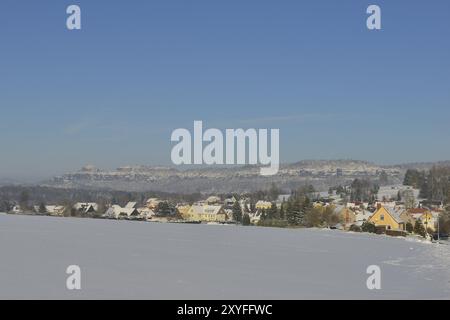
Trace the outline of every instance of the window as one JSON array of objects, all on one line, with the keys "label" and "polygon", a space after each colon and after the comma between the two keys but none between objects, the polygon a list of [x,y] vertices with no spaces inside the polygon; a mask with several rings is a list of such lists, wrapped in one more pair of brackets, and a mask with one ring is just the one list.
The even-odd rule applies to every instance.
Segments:
[{"label": "window", "polygon": [[383,221],[384,221],[384,217],[383,213],[380,217],[380,220]]}]

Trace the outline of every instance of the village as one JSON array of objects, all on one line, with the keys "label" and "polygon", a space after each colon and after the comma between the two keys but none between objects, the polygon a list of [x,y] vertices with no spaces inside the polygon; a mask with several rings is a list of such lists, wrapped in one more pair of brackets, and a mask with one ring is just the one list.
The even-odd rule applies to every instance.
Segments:
[{"label": "village", "polygon": [[233,195],[209,195],[201,200],[190,203],[173,201],[173,199],[149,198],[142,201],[131,201],[124,203],[101,204],[93,202],[78,202],[70,205],[56,204],[47,205],[43,203],[33,205],[30,210],[24,210],[17,204],[10,207],[9,214],[26,214],[59,217],[72,217],[170,223],[211,224],[277,227],[313,227],[334,229],[353,232],[366,232],[404,237],[409,236],[421,237],[433,240],[448,239],[448,220],[444,219],[446,212],[442,202],[432,202],[420,198],[419,190],[405,185],[381,186],[370,195],[370,201],[355,201],[349,195],[355,193],[356,186],[340,187],[332,188],[327,192],[315,192],[312,187],[305,187],[289,194],[283,194],[277,189],[264,193]]}]

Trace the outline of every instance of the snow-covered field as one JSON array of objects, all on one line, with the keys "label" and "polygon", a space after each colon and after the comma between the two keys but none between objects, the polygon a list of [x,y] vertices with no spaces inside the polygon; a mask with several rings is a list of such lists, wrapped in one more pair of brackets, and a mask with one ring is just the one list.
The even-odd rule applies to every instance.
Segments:
[{"label": "snow-covered field", "polygon": [[[355,299],[450,298],[450,246],[432,244],[374,235],[347,233],[329,230],[307,229],[296,230],[229,226],[172,224],[4,215],[0,214],[0,298],[44,298],[71,299],[90,298],[181,299],[297,299],[323,298]],[[77,264],[81,269],[81,291],[66,290],[66,267]],[[381,290],[368,290],[366,269],[370,265],[378,265],[381,269]]]}]

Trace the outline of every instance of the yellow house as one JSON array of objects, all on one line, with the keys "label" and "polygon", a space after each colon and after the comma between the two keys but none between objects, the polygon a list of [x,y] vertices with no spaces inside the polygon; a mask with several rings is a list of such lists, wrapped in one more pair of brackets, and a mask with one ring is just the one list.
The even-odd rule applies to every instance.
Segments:
[{"label": "yellow house", "polygon": [[191,207],[190,205],[178,205],[176,208],[178,212],[183,219],[188,220],[189,215],[189,211]]},{"label": "yellow house", "polygon": [[421,216],[420,219],[426,229],[430,229],[433,231],[435,231],[435,225],[437,221],[436,219],[431,212],[428,211]]},{"label": "yellow house", "polygon": [[391,208],[383,207],[385,206],[380,206],[375,212],[369,219],[368,221],[374,223],[376,227],[384,226],[388,230],[405,230],[405,224],[400,217],[402,212],[396,210]]},{"label": "yellow house", "polygon": [[259,210],[267,210],[271,208],[272,207],[272,203],[268,201],[263,201],[262,200],[258,201],[255,205],[255,208]]},{"label": "yellow house", "polygon": [[227,216],[223,206],[219,205],[192,205],[189,209],[187,213],[184,217],[184,219],[190,221],[213,222],[224,222],[227,220]]}]

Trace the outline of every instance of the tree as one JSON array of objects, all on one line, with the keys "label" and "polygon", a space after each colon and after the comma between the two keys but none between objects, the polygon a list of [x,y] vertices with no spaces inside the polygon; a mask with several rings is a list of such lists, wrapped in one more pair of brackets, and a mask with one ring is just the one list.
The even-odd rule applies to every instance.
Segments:
[{"label": "tree", "polygon": [[287,207],[286,216],[289,223],[289,224],[294,225],[302,225],[304,222],[304,213],[302,210],[302,204],[297,200],[293,201],[289,201],[290,205]]},{"label": "tree", "polygon": [[408,233],[412,233],[414,229],[414,226],[411,224],[413,223],[407,222],[405,226],[405,228]]},{"label": "tree", "polygon": [[322,220],[324,225],[327,226],[331,226],[337,224],[339,221],[339,217],[336,213],[335,215],[334,209],[332,206],[328,206],[323,210],[322,215]]},{"label": "tree", "polygon": [[166,216],[171,214],[172,212],[172,211],[168,202],[167,201],[163,201],[159,203],[158,204],[156,209],[156,213],[161,216]]},{"label": "tree", "polygon": [[271,208],[265,213],[267,214],[266,218],[271,219],[279,218],[278,217],[278,209],[275,203],[273,202],[272,201]]},{"label": "tree", "polygon": [[389,181],[387,173],[383,170],[380,175],[379,178],[379,182],[381,185],[385,185],[388,184]]},{"label": "tree", "polygon": [[245,226],[249,226],[251,223],[249,215],[246,212],[243,216],[242,220],[242,224]]},{"label": "tree", "polygon": [[309,208],[306,213],[305,218],[305,223],[307,227],[319,227],[322,223],[322,215],[320,209],[313,208]]},{"label": "tree", "polygon": [[368,222],[366,221],[362,224],[361,229],[364,232],[372,233],[376,233],[376,226],[372,222]]},{"label": "tree", "polygon": [[415,198],[414,194],[412,190],[406,190],[401,193],[401,197],[403,200],[407,209],[415,208],[416,205]]},{"label": "tree", "polygon": [[357,232],[361,232],[361,227],[358,226],[354,224],[352,224],[349,229],[350,231]]},{"label": "tree", "polygon": [[286,206],[284,199],[283,201],[280,208],[279,214],[279,218],[283,220],[285,219],[285,204]]},{"label": "tree", "polygon": [[423,237],[427,236],[426,235],[426,231],[421,220],[417,220],[414,227],[414,233]]},{"label": "tree", "polygon": [[276,183],[272,183],[271,186],[271,187],[268,192],[268,196],[270,201],[274,201],[277,200],[278,196],[279,196],[280,192],[279,188],[274,184]]},{"label": "tree", "polygon": [[30,197],[28,191],[24,190],[20,193],[19,204],[22,210],[27,210],[28,208],[29,199]]},{"label": "tree", "polygon": [[10,201],[6,200],[4,200],[0,202],[0,212],[5,212],[5,213],[9,212],[12,208],[13,205],[12,205]]},{"label": "tree", "polygon": [[242,221],[242,210],[240,204],[236,201],[233,205],[232,209],[233,219],[237,222],[241,223]]},{"label": "tree", "polygon": [[421,187],[425,181],[425,173],[415,169],[408,169],[405,174],[403,184],[407,186],[411,186],[416,189],[421,188]]},{"label": "tree", "polygon": [[370,202],[374,201],[379,189],[379,186],[366,179],[355,179],[351,185],[351,190],[350,199],[353,203],[355,201],[364,202]]},{"label": "tree", "polygon": [[243,213],[249,213],[249,208],[248,203],[246,200],[243,207]]},{"label": "tree", "polygon": [[46,214],[47,212],[47,211],[46,207],[44,203],[40,203],[39,208],[38,210],[40,214]]}]

